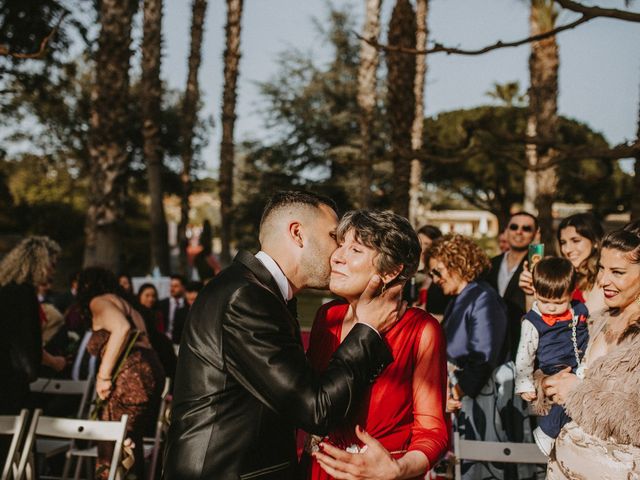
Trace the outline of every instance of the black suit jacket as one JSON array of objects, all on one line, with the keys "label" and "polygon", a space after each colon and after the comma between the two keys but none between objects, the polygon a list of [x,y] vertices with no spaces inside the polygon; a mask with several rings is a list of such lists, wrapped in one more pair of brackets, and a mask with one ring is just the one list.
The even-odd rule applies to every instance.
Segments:
[{"label": "black suit jacket", "polygon": [[207,284],[192,307],[183,332],[176,375],[171,422],[165,456],[163,475],[165,479],[234,479],[295,479],[297,462],[295,443],[295,427],[322,435],[343,422],[355,408],[369,385],[392,359],[389,349],[377,333],[365,325],[356,325],[335,353],[327,371],[321,375],[315,375],[306,358],[298,333],[298,324],[289,312],[274,279],[262,263],[249,253],[240,252],[229,267]]},{"label": "black suit jacket", "polygon": [[[176,309],[174,313],[173,330],[171,336],[173,343],[179,344],[184,326],[184,323],[188,314],[189,309],[186,304],[186,301],[183,301],[183,306]],[[169,328],[170,308],[170,298],[166,298],[158,301],[158,308],[162,313],[165,323],[165,328]]]},{"label": "black suit jacket", "polygon": [[[525,256],[518,266],[510,280],[504,293],[503,298],[507,306],[508,325],[506,338],[505,353],[508,359],[515,360],[520,336],[522,318],[526,312],[526,296],[524,292],[518,285],[520,274],[522,273],[524,262],[527,257]],[[499,294],[498,285],[498,277],[501,264],[505,254],[504,253],[491,258],[491,268],[485,279]]]}]

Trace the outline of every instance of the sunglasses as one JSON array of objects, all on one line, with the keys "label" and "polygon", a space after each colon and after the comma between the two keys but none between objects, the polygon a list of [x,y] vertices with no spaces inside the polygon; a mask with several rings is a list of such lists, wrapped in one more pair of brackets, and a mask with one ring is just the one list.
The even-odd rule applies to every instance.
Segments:
[{"label": "sunglasses", "polygon": [[510,231],[517,231],[519,228],[524,232],[530,233],[533,232],[533,227],[529,225],[510,224],[508,227]]},{"label": "sunglasses", "polygon": [[429,275],[432,277],[436,277],[442,279],[443,276],[441,272],[437,269],[433,268],[434,269],[429,270]]}]

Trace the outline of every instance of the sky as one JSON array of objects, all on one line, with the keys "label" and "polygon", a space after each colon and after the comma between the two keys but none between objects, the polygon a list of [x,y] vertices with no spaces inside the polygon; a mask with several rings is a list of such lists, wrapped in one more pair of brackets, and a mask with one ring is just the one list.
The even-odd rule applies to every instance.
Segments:
[{"label": "sky", "polygon": [[[596,19],[558,35],[560,60],[559,83],[559,113],[586,123],[613,144],[635,139],[637,127],[640,91],[640,24],[608,19]],[[320,62],[329,61],[331,51],[314,25],[312,19],[326,20],[329,8],[326,0],[244,0],[235,141],[268,136],[260,110],[261,103],[257,83],[268,80],[276,74],[278,54],[293,47],[310,53]],[[495,84],[519,80],[523,92],[528,86],[528,61],[530,45],[498,50],[479,56],[462,56],[439,53],[427,56],[427,80],[425,90],[425,115],[432,116],[441,112],[493,103],[486,93]],[[429,40],[463,48],[478,48],[495,42],[516,40],[528,36],[529,1],[521,0],[430,0],[428,18]],[[203,116],[213,116],[216,124],[209,145],[202,153],[210,174],[216,175],[221,131],[219,127],[223,84],[223,56],[225,36],[226,1],[209,0],[205,29],[202,64],[199,77],[204,103]],[[165,0],[163,61],[162,76],[170,87],[183,90],[186,82],[191,20],[191,0]],[[361,29],[365,2],[361,0],[332,0],[335,6],[347,6],[356,19],[356,25]],[[394,0],[384,0],[381,23],[384,40]],[[624,8],[624,1],[600,0],[599,7]],[[557,24],[567,23],[578,17],[573,12],[562,11]],[[640,11],[640,2],[632,2],[635,11]]]}]

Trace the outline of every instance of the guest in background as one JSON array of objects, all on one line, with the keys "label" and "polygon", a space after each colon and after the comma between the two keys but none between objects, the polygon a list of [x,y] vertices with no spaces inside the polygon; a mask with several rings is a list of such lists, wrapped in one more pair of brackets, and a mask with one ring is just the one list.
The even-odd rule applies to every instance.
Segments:
[{"label": "guest in background", "polygon": [[[501,420],[503,413],[496,393],[502,388],[493,371],[505,361],[505,339],[507,328],[507,309],[495,290],[479,277],[490,266],[490,262],[483,250],[470,239],[461,235],[446,235],[433,243],[426,253],[431,276],[434,282],[441,286],[444,294],[454,296],[444,315],[443,326],[447,344],[446,348],[449,367],[449,392],[447,404],[448,411],[458,412],[457,424],[461,437],[472,440],[505,441],[507,436]],[[503,479],[503,467],[484,463],[463,462],[462,469],[464,479],[491,478]]]},{"label": "guest in background", "polygon": [[43,357],[41,324],[44,315],[39,305],[36,290],[36,286],[50,281],[60,249],[57,243],[46,237],[35,236],[26,238],[7,254],[0,264],[0,304],[2,311],[0,318],[0,389],[0,414],[16,414],[24,407],[29,391],[29,383],[36,379]]},{"label": "guest in background", "polygon": [[[595,313],[600,312],[606,308],[602,289],[597,287],[596,282],[598,270],[597,266],[600,253],[600,246],[604,232],[602,226],[592,213],[580,213],[564,218],[558,226],[557,237],[561,254],[571,262],[577,272],[577,285],[571,298],[585,304],[590,312]],[[519,284],[521,288],[529,297],[533,293],[531,273],[526,261],[520,277]]]},{"label": "guest in background", "polygon": [[120,273],[118,276],[118,283],[122,289],[124,293],[128,295],[133,298],[135,296],[133,288],[132,276],[127,273]]},{"label": "guest in background", "polygon": [[59,294],[55,296],[53,300],[53,304],[59,312],[65,315],[72,304],[76,301],[77,289],[77,284],[79,273],[79,271],[74,271],[69,277],[68,289],[66,291]]},{"label": "guest in background", "polygon": [[491,259],[491,266],[485,279],[499,294],[505,301],[508,311],[508,324],[506,340],[507,349],[510,359],[514,361],[520,337],[521,320],[527,310],[525,293],[519,286],[519,279],[527,257],[529,245],[533,242],[538,232],[538,222],[536,217],[526,212],[518,212],[511,217],[506,230],[506,236],[509,246],[509,250]]},{"label": "guest in background", "polygon": [[185,304],[185,281],[183,276],[174,274],[170,276],[170,286],[169,297],[158,301],[158,308],[162,314],[165,321],[165,335],[175,343],[179,343],[181,328],[179,334],[175,335],[176,331],[176,324],[183,324],[186,318],[188,312],[188,308]]},{"label": "guest in background", "polygon": [[197,297],[198,293],[202,290],[203,286],[204,286],[202,282],[196,281],[188,282],[185,288],[185,302],[188,308],[191,308]]},{"label": "guest in background", "polygon": [[425,257],[426,252],[430,245],[437,239],[442,237],[442,232],[438,227],[431,225],[425,225],[417,230],[418,236],[420,240],[422,254],[421,259],[420,268],[423,280],[418,293],[418,301],[417,306],[426,310],[441,322],[446,308],[452,297],[444,294],[440,286],[434,282],[430,275],[427,261]]},{"label": "guest in background", "polygon": [[158,293],[156,287],[151,283],[144,283],[139,288],[137,298],[138,305],[149,311],[151,320],[150,326],[155,330],[161,333],[165,332],[166,325],[165,318],[158,307]]},{"label": "guest in background", "polygon": [[498,238],[498,249],[499,249],[501,253],[503,253],[507,252],[510,248],[509,243],[507,239],[507,234],[506,229],[499,233]]},{"label": "guest in background", "polygon": [[218,260],[212,251],[212,236],[211,225],[209,221],[205,219],[199,241],[202,250],[194,257],[194,265],[197,271],[199,279],[205,284],[221,271],[221,266]]},{"label": "guest in background", "polygon": [[[164,371],[151,345],[143,318],[123,297],[115,276],[106,269],[95,267],[83,270],[80,275],[78,296],[84,311],[91,319],[93,332],[87,348],[91,354],[100,356],[101,360],[96,379],[96,393],[103,403],[98,415],[101,420],[118,421],[124,413],[128,415],[127,434],[135,444],[134,454],[135,462],[133,469],[137,478],[144,479],[143,435],[152,428],[159,408],[160,396],[164,383]],[[106,478],[112,454],[113,446],[110,442],[99,442],[95,478]],[[126,356],[126,350],[132,347]],[[122,367],[118,374],[120,363]]]}]

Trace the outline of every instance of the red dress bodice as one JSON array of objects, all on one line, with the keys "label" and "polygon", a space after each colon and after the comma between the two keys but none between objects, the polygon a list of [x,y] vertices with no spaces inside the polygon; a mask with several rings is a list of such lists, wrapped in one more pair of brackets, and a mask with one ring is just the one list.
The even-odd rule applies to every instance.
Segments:
[{"label": "red dress bodice", "polygon": [[[379,376],[362,401],[362,406],[349,421],[329,434],[328,441],[344,449],[354,444],[361,445],[355,434],[355,426],[359,425],[397,458],[409,450],[419,450],[425,453],[432,465],[446,449],[448,437],[444,416],[446,385],[446,365],[445,342],[440,325],[432,316],[420,309],[410,308],[398,323],[383,335],[392,352],[394,360]],[[319,311],[313,326],[307,355],[315,370],[320,373],[326,369],[333,354],[340,344],[343,321],[349,308],[348,304],[336,301],[323,306]],[[313,460],[308,478],[315,480],[331,479]]]}]

